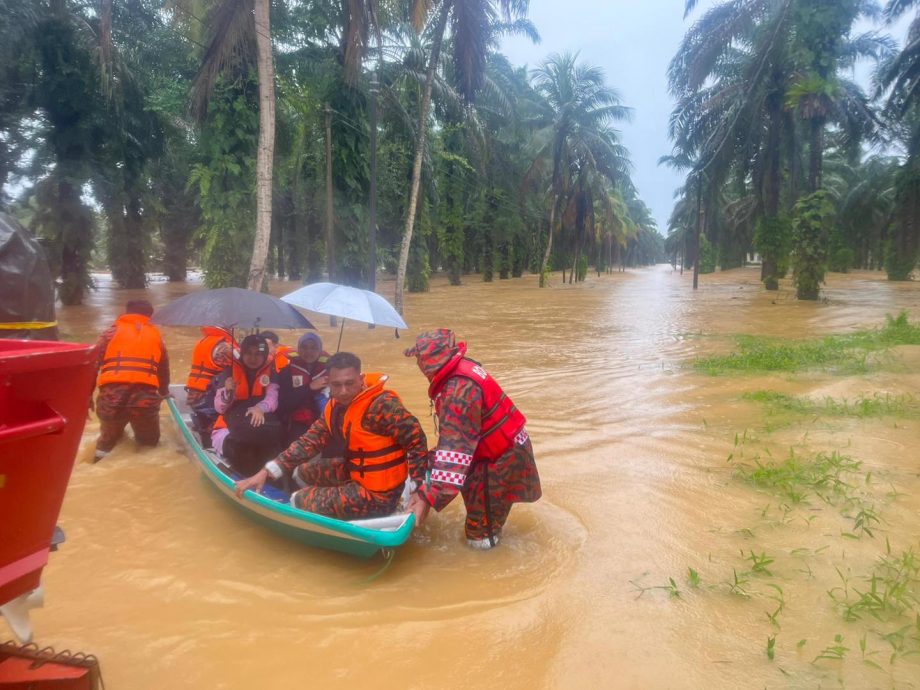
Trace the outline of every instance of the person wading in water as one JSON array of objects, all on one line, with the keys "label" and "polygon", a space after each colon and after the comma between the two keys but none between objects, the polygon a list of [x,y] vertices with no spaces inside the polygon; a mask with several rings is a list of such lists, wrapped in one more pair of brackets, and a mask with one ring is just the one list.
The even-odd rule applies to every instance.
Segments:
[{"label": "person wading in water", "polygon": [[417,338],[415,346],[405,351],[406,356],[415,356],[420,369],[429,381],[429,397],[435,405],[439,434],[437,447],[429,453],[430,484],[421,486],[410,498],[409,508],[420,524],[427,516],[430,508],[440,511],[450,503],[458,493],[462,494],[466,509],[465,533],[470,547],[487,550],[497,544],[513,503],[537,501],[542,493],[531,442],[525,428],[525,418],[490,375],[475,361],[466,357],[466,343],[457,344],[452,330],[440,329],[423,333]]}]

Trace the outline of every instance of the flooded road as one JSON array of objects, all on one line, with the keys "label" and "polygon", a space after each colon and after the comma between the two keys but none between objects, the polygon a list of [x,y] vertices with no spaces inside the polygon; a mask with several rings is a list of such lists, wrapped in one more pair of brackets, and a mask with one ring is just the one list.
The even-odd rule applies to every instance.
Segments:
[{"label": "flooded road", "polygon": [[[913,623],[846,622],[828,595],[850,573],[855,584],[882,553],[920,547],[920,425],[916,419],[817,418],[774,430],[764,430],[764,410],[742,394],[770,389],[797,396],[848,398],[877,392],[920,396],[920,354],[906,346],[880,372],[844,377],[821,373],[706,377],[688,366],[695,357],[731,351],[736,333],[801,338],[875,327],[904,308],[920,320],[920,285],[887,283],[878,273],[831,274],[824,303],[798,303],[787,286],[772,295],[760,289],[757,268],[703,276],[699,292],[690,291],[691,277],[667,266],[594,278],[585,284],[537,290],[535,277],[485,284],[470,276],[461,289],[436,281],[430,293],[408,296],[406,315],[411,334],[396,341],[391,330],[346,323],[342,348],[360,354],[366,370],[390,373],[392,386],[433,436],[425,379],[401,353],[418,330],[453,327],[527,415],[545,491],[541,502],[513,508],[501,547],[485,554],[469,550],[463,541],[461,502],[430,518],[379,577],[380,560],[366,562],[289,543],[229,510],[186,459],[164,409],[161,447],[142,450],[125,441],[99,465],[77,464],[60,519],[69,539],[45,570],[47,608],[34,614],[37,641],[43,644],[95,653],[110,690],[169,688],[572,688],[913,687],[920,684],[918,656],[889,659],[894,647],[876,634]],[[742,453],[786,455],[793,445],[803,452],[838,449],[863,463],[863,481],[881,519],[872,537],[845,538],[854,521],[821,500],[791,509],[733,475]],[[91,341],[137,292],[102,289],[83,307],[59,310],[63,337]],[[197,329],[163,329],[176,382],[184,380]],[[146,294],[157,307],[198,286],[156,284]],[[330,351],[338,334],[322,317],[311,316]],[[90,456],[98,424],[89,421],[80,456]],[[841,659],[817,659],[841,635]],[[748,553],[771,557],[767,577]],[[688,583],[689,567],[700,575],[699,587]],[[276,284],[275,295],[293,290],[294,284]],[[297,334],[282,332],[282,341],[293,345]],[[772,635],[775,659],[765,652]]]}]

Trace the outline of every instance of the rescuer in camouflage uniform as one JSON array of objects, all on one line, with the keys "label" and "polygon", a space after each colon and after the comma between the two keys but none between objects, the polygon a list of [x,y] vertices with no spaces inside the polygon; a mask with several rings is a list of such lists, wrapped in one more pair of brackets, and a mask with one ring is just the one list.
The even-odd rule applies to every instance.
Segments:
[{"label": "rescuer in camouflage uniform", "polygon": [[[168,396],[170,379],[168,354],[156,327],[148,324],[154,310],[147,300],[132,300],[127,303],[125,314],[101,335],[97,343],[99,379],[99,391],[94,409],[100,421],[100,434],[97,441],[94,462],[98,461],[113,449],[123,434],[125,426],[130,422],[137,444],[152,446],[157,444],[160,437],[159,410],[163,399]],[[127,329],[127,333],[147,329],[152,334],[147,346],[152,352],[140,351],[111,352],[110,345],[120,329]],[[124,357],[145,358],[152,354],[158,361],[143,364],[150,372],[139,372],[148,378],[149,382],[128,381],[136,371],[137,365],[130,361],[123,362]],[[94,404],[90,399],[91,410]]]},{"label": "rescuer in camouflage uniform", "polygon": [[[360,360],[349,353],[339,352],[327,361],[328,383],[332,397],[321,417],[314,422],[308,431],[254,476],[236,483],[238,497],[247,489],[259,491],[270,476],[274,481],[290,474],[301,488],[292,495],[291,504],[296,508],[345,520],[383,516],[394,513],[403,490],[403,481],[394,487],[379,491],[368,488],[369,484],[355,472],[354,461],[349,462],[348,424],[344,424],[350,405],[356,405],[361,396],[382,385],[387,377],[377,374],[360,374]],[[403,474],[418,483],[424,478],[427,439],[416,417],[407,411],[399,397],[391,390],[378,390],[358,423],[350,423],[350,433],[355,436],[358,424],[366,432],[389,441],[408,466]]]},{"label": "rescuer in camouflage uniform", "polygon": [[[439,435],[437,447],[429,453],[430,484],[421,486],[411,498],[409,507],[421,523],[431,507],[440,512],[458,493],[462,494],[467,513],[465,531],[468,542],[473,548],[488,549],[497,543],[513,502],[535,502],[541,495],[541,487],[530,439],[523,426],[524,418],[495,384],[485,384],[491,378],[478,364],[464,357],[465,343],[457,344],[452,330],[440,329],[423,333],[405,354],[416,357],[418,366],[432,384],[429,394],[436,406]],[[484,446],[488,425],[492,432],[501,433],[501,420],[515,418],[519,421],[511,430],[507,450],[496,457],[490,457]],[[501,402],[494,405],[507,408],[500,420],[491,420],[490,411],[484,409],[486,385],[494,385]],[[446,370],[447,376],[439,375],[446,366],[455,367],[464,359],[469,369],[481,374],[482,383],[477,383],[476,378]]]}]

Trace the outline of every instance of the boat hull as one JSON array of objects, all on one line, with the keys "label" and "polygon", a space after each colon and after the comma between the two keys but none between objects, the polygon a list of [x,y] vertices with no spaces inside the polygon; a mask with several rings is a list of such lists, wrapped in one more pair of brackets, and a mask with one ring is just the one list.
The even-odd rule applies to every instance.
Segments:
[{"label": "boat hull", "polygon": [[262,495],[249,490],[239,499],[235,493],[235,482],[239,477],[211,453],[203,449],[191,428],[184,402],[184,392],[180,386],[172,386],[173,397],[167,400],[170,413],[179,431],[191,461],[199,467],[207,481],[231,504],[251,519],[290,539],[311,546],[333,550],[368,559],[379,551],[397,548],[408,539],[414,526],[414,515],[408,513],[367,520],[344,521],[297,509],[284,501],[284,494],[267,486]]}]

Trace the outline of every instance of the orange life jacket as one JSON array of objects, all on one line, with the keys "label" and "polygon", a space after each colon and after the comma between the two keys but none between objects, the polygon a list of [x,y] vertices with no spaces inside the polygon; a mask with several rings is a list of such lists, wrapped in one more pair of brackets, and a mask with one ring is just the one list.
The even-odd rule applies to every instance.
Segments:
[{"label": "orange life jacket", "polygon": [[449,378],[459,376],[469,379],[479,386],[483,395],[480,438],[473,455],[474,461],[481,460],[494,461],[511,449],[524,429],[526,419],[494,379],[476,362],[465,357],[466,347],[464,343],[460,343],[456,354],[437,373],[432,380],[429,389],[429,397],[435,402],[436,410],[440,412],[440,391]]},{"label": "orange life jacket", "polygon": [[293,356],[296,356],[296,351],[291,346],[279,345],[277,348],[274,357],[275,369],[278,373],[284,368],[289,365]]},{"label": "orange life jacket", "polygon": [[98,385],[117,383],[137,383],[159,387],[158,371],[163,355],[162,339],[159,330],[149,322],[149,317],[138,314],[123,314],[116,319],[115,332],[105,351],[98,380]]},{"label": "orange life jacket", "polygon": [[272,363],[270,359],[255,373],[251,389],[245,368],[240,362],[234,360],[231,366],[232,375],[236,385],[234,402],[253,400],[252,404],[256,404],[264,397],[267,387],[271,383]]},{"label": "orange life jacket", "polygon": [[191,390],[206,391],[215,375],[220,373],[222,369],[215,361],[214,354],[220,344],[227,343],[231,348],[236,349],[236,344],[230,334],[223,329],[218,327],[209,326],[202,329],[204,336],[196,345],[193,351],[191,368],[186,384],[186,389]]},{"label": "orange life jacket", "polygon": [[[345,440],[345,459],[351,478],[369,491],[382,492],[391,490],[404,483],[408,475],[408,467],[405,450],[391,437],[381,436],[365,429],[362,423],[365,415],[372,402],[385,391],[383,386],[388,377],[377,373],[365,373],[364,378],[367,387],[357,395],[347,407],[343,415],[341,432]],[[331,399],[323,411],[327,427],[332,428],[333,409],[339,404]]]},{"label": "orange life jacket", "polygon": [[[250,406],[254,405],[261,401],[265,394],[268,386],[271,382],[272,361],[268,360],[258,371],[254,377],[251,390],[244,366],[234,359],[231,366],[231,372],[236,385],[233,404],[241,402],[251,402]],[[215,429],[226,428],[227,425],[223,415],[219,415],[213,427]]]}]

